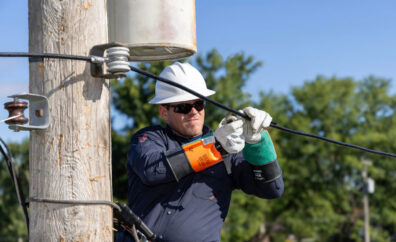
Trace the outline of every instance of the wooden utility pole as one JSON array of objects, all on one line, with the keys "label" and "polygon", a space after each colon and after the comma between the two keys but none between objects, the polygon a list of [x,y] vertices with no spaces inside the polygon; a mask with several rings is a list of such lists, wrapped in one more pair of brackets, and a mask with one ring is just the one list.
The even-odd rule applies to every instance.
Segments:
[{"label": "wooden utility pole", "polygon": [[[64,200],[112,200],[111,178],[111,156],[109,82],[102,79],[91,77],[89,63],[83,61],[51,59],[37,60],[30,59],[30,92],[47,96],[49,100],[50,122],[49,129],[42,131],[30,131],[30,185],[29,196],[41,199]],[[107,43],[107,23],[106,0],[29,0],[29,51],[36,53],[53,53],[88,56],[91,48],[95,45]],[[112,208],[106,205],[72,205],[35,202],[30,201],[30,241],[112,241]]]}]

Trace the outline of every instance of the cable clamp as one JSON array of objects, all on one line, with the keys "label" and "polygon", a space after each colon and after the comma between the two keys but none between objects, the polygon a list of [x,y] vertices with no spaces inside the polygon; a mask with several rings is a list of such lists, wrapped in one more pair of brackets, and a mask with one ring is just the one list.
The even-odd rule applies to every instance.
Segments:
[{"label": "cable clamp", "polygon": [[99,64],[101,64],[105,63],[106,59],[102,57],[96,56],[90,56],[91,60],[90,59],[91,63]]}]

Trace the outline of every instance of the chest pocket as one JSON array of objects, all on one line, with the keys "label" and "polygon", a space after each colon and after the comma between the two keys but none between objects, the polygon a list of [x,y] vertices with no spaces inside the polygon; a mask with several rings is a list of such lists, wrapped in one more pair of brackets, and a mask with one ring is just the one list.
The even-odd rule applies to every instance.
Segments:
[{"label": "chest pocket", "polygon": [[194,197],[206,200],[216,201],[230,198],[232,190],[231,182],[231,178],[227,175],[226,169],[223,162],[221,162],[196,174],[193,181],[193,185],[194,187],[192,193]]}]

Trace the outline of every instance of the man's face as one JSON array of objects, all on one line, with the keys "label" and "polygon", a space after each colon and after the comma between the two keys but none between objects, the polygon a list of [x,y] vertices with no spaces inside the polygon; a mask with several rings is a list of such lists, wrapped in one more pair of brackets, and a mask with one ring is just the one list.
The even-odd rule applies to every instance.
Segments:
[{"label": "man's face", "polygon": [[197,108],[192,108],[190,112],[186,114],[180,113],[175,112],[175,105],[182,104],[193,104],[200,100],[198,99],[194,100],[181,102],[170,103],[170,107],[166,108],[165,106],[161,105],[159,107],[159,112],[161,116],[168,124],[171,128],[179,134],[185,137],[191,138],[202,134],[203,123],[204,125],[205,110],[197,111]]}]

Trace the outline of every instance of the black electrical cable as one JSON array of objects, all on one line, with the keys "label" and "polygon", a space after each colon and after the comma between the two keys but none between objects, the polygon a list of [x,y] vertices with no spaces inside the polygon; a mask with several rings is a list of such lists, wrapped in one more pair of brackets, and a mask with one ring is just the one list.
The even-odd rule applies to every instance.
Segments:
[{"label": "black electrical cable", "polygon": [[23,192],[21,188],[20,182],[13,166],[13,158],[9,148],[5,142],[0,137],[0,141],[7,151],[7,153],[6,153],[1,145],[0,146],[0,152],[3,156],[6,163],[12,180],[16,191],[18,201],[22,209],[23,214],[27,228],[29,234],[29,218],[27,210],[27,207],[24,201],[25,197]]},{"label": "black electrical cable", "polygon": [[298,135],[310,137],[322,140],[339,145],[348,147],[361,150],[363,151],[385,156],[396,157],[396,154],[388,153],[374,150],[362,147],[356,145],[338,141],[334,140],[324,137],[312,134],[294,130],[290,129],[280,126],[273,124],[270,126],[281,130],[287,132]]},{"label": "black electrical cable", "polygon": [[68,55],[63,54],[43,53],[37,53],[15,52],[0,52],[0,57],[27,57],[32,58],[30,57],[37,58],[50,58],[63,59],[67,59],[78,60],[87,61],[91,62],[91,57],[84,56]]},{"label": "black electrical cable", "polygon": [[[233,113],[246,119],[251,120],[247,115],[213,100],[207,97],[184,86],[162,77],[155,75],[151,73],[132,66],[129,66],[131,70],[138,73],[174,86],[186,91],[215,105],[223,109]],[[335,144],[352,148],[379,155],[382,155],[392,157],[396,157],[396,154],[388,153],[369,149],[359,146],[330,139],[328,138],[317,135],[307,133],[290,129],[278,125],[274,122],[271,122],[270,126],[293,134],[305,136],[322,140]],[[29,57],[52,58],[66,59],[81,60],[86,61],[93,62],[93,56],[90,57],[60,54],[45,53],[41,54],[37,53],[13,52],[0,52],[0,57]]]},{"label": "black electrical cable", "polygon": [[180,84],[174,82],[165,78],[155,75],[151,73],[132,66],[129,68],[133,71],[146,76],[163,82],[168,84],[179,88],[186,91],[215,105],[223,109],[238,115],[244,118],[244,119],[251,120],[251,118],[245,114],[238,111],[207,97],[199,93]]},{"label": "black electrical cable", "polygon": [[[151,78],[158,80],[186,91],[215,105],[219,107],[242,117],[248,120],[252,120],[247,115],[213,100],[182,85],[161,77],[140,69],[130,65],[130,69],[133,71]],[[294,130],[277,125],[275,122],[271,122],[270,126],[293,134],[305,136],[322,140],[335,144],[361,150],[367,152],[373,153],[378,155],[382,155],[396,158],[396,154],[388,153],[369,149],[356,145],[342,142],[334,140],[324,137],[312,134]]]}]

